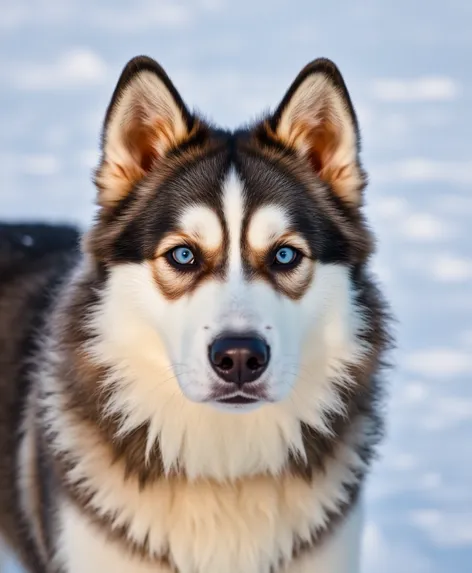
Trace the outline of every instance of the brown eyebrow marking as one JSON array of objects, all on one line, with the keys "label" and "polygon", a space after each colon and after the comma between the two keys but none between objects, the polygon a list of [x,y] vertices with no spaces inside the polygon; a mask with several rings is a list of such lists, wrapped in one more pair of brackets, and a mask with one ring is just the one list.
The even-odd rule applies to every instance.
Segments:
[{"label": "brown eyebrow marking", "polygon": [[187,246],[190,248],[194,248],[199,250],[197,251],[202,251],[199,241],[199,236],[196,234],[188,235],[190,234],[175,232],[173,232],[166,235],[159,243],[155,251],[155,259],[163,256],[170,250],[179,246]]},{"label": "brown eyebrow marking", "polygon": [[263,248],[257,248],[253,247],[246,242],[243,247],[244,254],[245,254],[248,261],[254,266],[266,265],[268,254],[278,248],[285,246],[289,246],[294,248],[301,252],[304,257],[311,259],[312,255],[311,250],[307,242],[297,232],[289,231],[275,238]]},{"label": "brown eyebrow marking", "polygon": [[295,248],[301,252],[305,257],[311,258],[311,250],[308,243],[298,232],[292,231],[288,231],[279,237],[275,240],[272,248],[276,247],[289,246]]}]

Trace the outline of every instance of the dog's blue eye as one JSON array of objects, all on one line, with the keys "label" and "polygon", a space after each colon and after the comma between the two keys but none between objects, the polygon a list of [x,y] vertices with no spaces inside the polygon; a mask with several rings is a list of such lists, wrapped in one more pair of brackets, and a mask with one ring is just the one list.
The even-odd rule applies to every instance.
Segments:
[{"label": "dog's blue eye", "polygon": [[173,260],[179,265],[191,265],[195,263],[195,257],[191,249],[187,247],[176,247],[171,253]]},{"label": "dog's blue eye", "polygon": [[290,247],[282,247],[277,250],[274,260],[274,263],[278,265],[287,265],[293,263],[297,259],[298,251]]}]

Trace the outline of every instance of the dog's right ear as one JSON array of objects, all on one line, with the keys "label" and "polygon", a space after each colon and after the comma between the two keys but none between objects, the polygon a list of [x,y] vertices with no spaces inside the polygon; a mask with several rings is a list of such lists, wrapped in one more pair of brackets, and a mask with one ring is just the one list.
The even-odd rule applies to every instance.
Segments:
[{"label": "dog's right ear", "polygon": [[192,128],[193,120],[182,99],[165,72],[155,61],[147,57],[139,56],[131,60],[124,69],[116,87],[106,114],[102,136],[102,158],[95,175],[95,181],[99,192],[98,201],[101,206],[110,206],[123,199],[136,183],[140,181],[169,150],[183,142],[188,136]]}]

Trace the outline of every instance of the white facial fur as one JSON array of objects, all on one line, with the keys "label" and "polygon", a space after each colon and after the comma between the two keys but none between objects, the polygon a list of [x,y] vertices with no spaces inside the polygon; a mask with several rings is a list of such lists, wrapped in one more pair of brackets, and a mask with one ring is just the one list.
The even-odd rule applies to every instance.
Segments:
[{"label": "white facial fur", "polygon": [[[361,359],[364,350],[357,336],[362,327],[362,320],[355,308],[347,268],[343,266],[316,264],[314,277],[304,296],[298,302],[280,294],[263,280],[245,280],[242,270],[240,239],[243,210],[242,186],[233,172],[225,183],[225,213],[229,235],[229,269],[223,280],[207,280],[192,293],[171,301],[160,292],[153,278],[150,263],[120,265],[113,268],[100,306],[92,316],[92,325],[101,342],[90,348],[98,362],[112,366],[115,374],[104,382],[114,386],[109,409],[123,416],[123,434],[149,421],[148,452],[158,438],[167,470],[184,456],[188,474],[237,475],[241,472],[277,471],[286,461],[289,451],[299,451],[303,457],[300,422],[305,422],[322,431],[329,431],[325,423],[326,415],[341,408],[338,387],[349,383],[345,366]],[[270,403],[259,409],[238,407],[231,412],[221,412],[205,402],[217,378],[208,361],[208,346],[215,337],[228,330],[239,332],[255,331],[266,339],[271,349],[271,363],[261,379],[266,385]],[[278,207],[264,207],[255,216],[247,237],[256,245],[284,232],[285,215]],[[216,218],[211,211],[203,207],[194,207],[183,215],[182,221],[189,226],[188,233],[197,230],[203,243],[216,243],[222,233]],[[252,441],[249,451],[246,439],[234,446],[234,437],[240,430],[241,420],[236,412],[244,412],[247,435]],[[214,454],[215,450],[228,449],[231,442],[231,450],[218,461]]]}]

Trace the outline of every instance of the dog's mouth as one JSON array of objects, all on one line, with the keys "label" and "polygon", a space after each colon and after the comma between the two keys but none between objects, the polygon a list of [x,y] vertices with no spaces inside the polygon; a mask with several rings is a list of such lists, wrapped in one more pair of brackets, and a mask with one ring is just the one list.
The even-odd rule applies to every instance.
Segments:
[{"label": "dog's mouth", "polygon": [[240,393],[227,397],[219,397],[216,401],[223,404],[234,405],[243,405],[252,404],[260,401],[260,398],[253,396],[248,396]]},{"label": "dog's mouth", "polygon": [[264,388],[259,385],[256,385],[251,388],[238,389],[234,388],[230,390],[221,387],[214,390],[210,398],[211,401],[222,406],[241,407],[260,404],[268,401],[268,397]]}]

